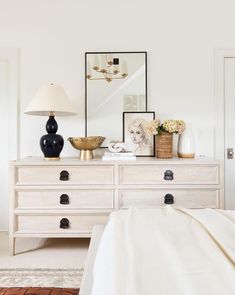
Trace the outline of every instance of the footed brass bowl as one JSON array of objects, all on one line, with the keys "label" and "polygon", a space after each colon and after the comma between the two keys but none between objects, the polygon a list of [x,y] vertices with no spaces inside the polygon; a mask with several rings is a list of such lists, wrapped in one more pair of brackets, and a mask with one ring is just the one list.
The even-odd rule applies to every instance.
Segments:
[{"label": "footed brass bowl", "polygon": [[93,150],[99,148],[105,139],[105,137],[97,136],[91,136],[87,137],[69,137],[68,140],[74,148],[80,150],[80,159],[83,160],[87,160],[92,159],[94,158],[93,154]]}]

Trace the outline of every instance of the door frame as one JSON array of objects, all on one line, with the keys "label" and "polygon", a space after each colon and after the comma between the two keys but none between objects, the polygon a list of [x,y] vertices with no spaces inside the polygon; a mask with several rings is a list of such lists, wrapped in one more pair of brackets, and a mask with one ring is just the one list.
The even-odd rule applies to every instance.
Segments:
[{"label": "door frame", "polygon": [[19,61],[19,53],[17,48],[0,48],[0,60],[8,61],[9,69],[9,121],[9,125],[10,136],[8,137],[9,151],[9,156],[10,160],[18,159],[20,154],[19,137],[20,139],[20,129],[19,106],[19,86],[18,79],[19,75],[18,71],[19,67],[18,63]]},{"label": "door frame", "polygon": [[215,107],[215,158],[221,160],[224,164],[225,156],[225,100],[225,83],[224,79],[225,75],[225,58],[235,58],[235,48],[231,49],[215,49],[214,72],[214,85]]},{"label": "door frame", "polygon": [[[0,47],[0,60],[8,62],[9,76],[9,96],[8,115],[9,113],[8,120],[8,129],[9,137],[8,135],[9,156],[9,160],[15,160],[19,158],[20,152],[19,137],[20,139],[20,128],[19,105],[20,107],[19,100],[19,72],[18,74],[19,66],[19,53],[17,48],[4,48]],[[0,231],[9,231],[5,227],[4,229],[0,229]],[[10,177],[8,185],[10,188]]]},{"label": "door frame", "polygon": [[[225,173],[225,159],[226,155],[225,146],[225,58],[235,58],[235,48],[224,49],[218,48],[214,52],[214,86],[215,108],[215,141],[214,145],[215,149],[215,158],[221,160],[221,177],[223,193],[225,197],[224,177]],[[226,205],[226,199],[225,202]]]}]

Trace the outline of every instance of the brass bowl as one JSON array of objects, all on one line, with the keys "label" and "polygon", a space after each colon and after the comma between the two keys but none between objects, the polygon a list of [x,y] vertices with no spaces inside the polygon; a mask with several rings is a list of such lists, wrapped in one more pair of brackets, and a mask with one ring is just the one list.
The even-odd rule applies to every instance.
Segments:
[{"label": "brass bowl", "polygon": [[97,136],[91,136],[87,137],[69,137],[68,140],[74,148],[80,150],[80,159],[83,160],[93,159],[94,158],[93,153],[92,151],[100,147],[103,142],[105,139],[105,137]]}]

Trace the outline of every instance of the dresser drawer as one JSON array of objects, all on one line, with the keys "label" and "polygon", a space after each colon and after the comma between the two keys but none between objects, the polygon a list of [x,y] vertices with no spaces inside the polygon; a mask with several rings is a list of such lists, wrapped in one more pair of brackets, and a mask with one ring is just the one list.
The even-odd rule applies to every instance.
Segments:
[{"label": "dresser drawer", "polygon": [[219,184],[219,165],[164,165],[158,164],[156,165],[124,165],[120,166],[119,177],[119,184],[144,184],[142,185],[151,184]]},{"label": "dresser drawer", "polygon": [[[108,220],[108,214],[100,215],[70,215],[69,214],[65,215],[48,216],[40,215],[17,215],[17,231],[24,233],[35,233],[33,234],[42,233],[57,233],[82,232],[86,232],[91,233],[93,226],[99,224],[106,224]],[[62,219],[68,219],[68,228],[66,228],[66,223],[64,223]],[[64,226],[64,228],[60,227]]]},{"label": "dresser drawer", "polygon": [[38,209],[42,208],[47,209],[112,209],[114,205],[114,191],[111,189],[88,189],[84,190],[80,189],[78,190],[41,190],[36,191],[32,190],[28,191],[18,191],[16,194],[16,209]]},{"label": "dresser drawer", "polygon": [[23,166],[17,168],[17,174],[16,185],[34,185],[57,184],[61,184],[65,185],[70,184],[79,184],[83,185],[90,184],[113,184],[113,175],[114,171],[113,166],[93,165],[80,165],[75,167],[73,166]]},{"label": "dresser drawer", "polygon": [[219,189],[137,189],[128,189],[126,190],[121,190],[119,194],[119,208],[127,208],[132,206],[142,208],[148,208],[161,207],[165,205],[165,197],[168,193],[173,196],[174,205],[176,206],[190,208],[219,208]]}]

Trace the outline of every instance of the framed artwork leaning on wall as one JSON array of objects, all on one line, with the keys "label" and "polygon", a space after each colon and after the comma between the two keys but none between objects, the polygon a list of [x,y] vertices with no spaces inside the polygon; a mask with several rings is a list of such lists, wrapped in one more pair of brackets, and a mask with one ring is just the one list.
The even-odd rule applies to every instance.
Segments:
[{"label": "framed artwork leaning on wall", "polygon": [[123,112],[123,141],[126,145],[128,150],[133,152],[137,156],[155,156],[155,146],[154,136],[148,134],[145,127],[148,122],[155,119],[155,112]]}]

